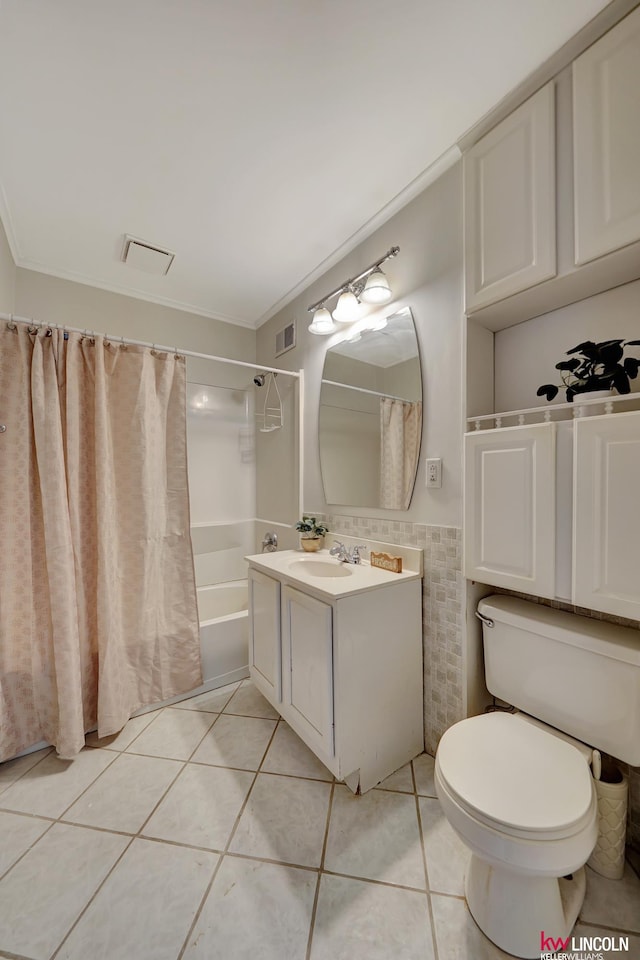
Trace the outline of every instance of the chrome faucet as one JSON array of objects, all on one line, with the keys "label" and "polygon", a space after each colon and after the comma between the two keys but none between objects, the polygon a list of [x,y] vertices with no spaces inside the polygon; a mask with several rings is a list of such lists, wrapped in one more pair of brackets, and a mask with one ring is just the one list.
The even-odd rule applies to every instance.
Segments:
[{"label": "chrome faucet", "polygon": [[262,541],[262,552],[274,552],[277,550],[278,540],[277,532],[267,531]]},{"label": "chrome faucet", "polygon": [[363,545],[358,545],[353,547],[351,553],[349,551],[342,542],[336,541],[334,545],[329,552],[331,556],[335,556],[340,562],[355,564],[361,564],[361,559],[360,552],[368,549]]}]

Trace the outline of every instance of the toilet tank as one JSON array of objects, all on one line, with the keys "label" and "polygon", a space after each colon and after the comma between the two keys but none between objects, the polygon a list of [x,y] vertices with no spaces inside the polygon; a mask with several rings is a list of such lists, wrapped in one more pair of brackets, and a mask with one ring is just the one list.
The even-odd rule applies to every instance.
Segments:
[{"label": "toilet tank", "polygon": [[568,613],[508,596],[495,595],[481,600],[478,613],[493,622],[493,627],[483,621],[483,632],[486,682],[490,693],[554,727],[633,766],[640,766],[640,631]]}]

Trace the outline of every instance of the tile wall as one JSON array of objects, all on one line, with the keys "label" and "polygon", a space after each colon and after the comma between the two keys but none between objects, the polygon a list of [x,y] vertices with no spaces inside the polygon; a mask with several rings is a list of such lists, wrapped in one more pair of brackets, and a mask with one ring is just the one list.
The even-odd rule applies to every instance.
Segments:
[{"label": "tile wall", "polygon": [[331,533],[377,540],[421,548],[424,552],[423,605],[424,701],[425,750],[434,756],[440,738],[447,728],[463,717],[463,637],[464,581],[462,575],[462,532],[460,528],[437,526],[383,519],[364,518],[338,514],[324,514]]}]

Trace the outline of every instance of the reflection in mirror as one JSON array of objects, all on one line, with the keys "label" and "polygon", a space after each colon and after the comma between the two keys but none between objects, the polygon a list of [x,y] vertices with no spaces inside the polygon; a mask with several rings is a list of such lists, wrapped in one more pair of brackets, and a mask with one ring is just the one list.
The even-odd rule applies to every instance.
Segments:
[{"label": "reflection in mirror", "polygon": [[320,398],[319,423],[320,462],[326,503],[330,504],[375,507],[387,509],[408,509],[413,491],[419,456],[422,427],[422,381],[417,338],[410,308],[405,308],[377,324],[377,329],[364,329],[328,349],[325,359]]}]

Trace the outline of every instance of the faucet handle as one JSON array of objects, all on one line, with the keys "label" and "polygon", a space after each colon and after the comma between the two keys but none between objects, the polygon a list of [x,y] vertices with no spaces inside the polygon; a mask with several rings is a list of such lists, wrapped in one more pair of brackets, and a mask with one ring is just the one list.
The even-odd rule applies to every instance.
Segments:
[{"label": "faucet handle", "polygon": [[277,532],[267,531],[262,541],[262,552],[274,552],[277,550],[278,540]]},{"label": "faucet handle", "polygon": [[366,551],[368,548],[364,545],[357,545],[352,548],[352,554],[355,563],[361,562],[361,557],[360,555],[361,551]]},{"label": "faucet handle", "polygon": [[346,554],[346,549],[344,543],[336,540],[331,548],[329,552],[331,556],[337,556]]}]

